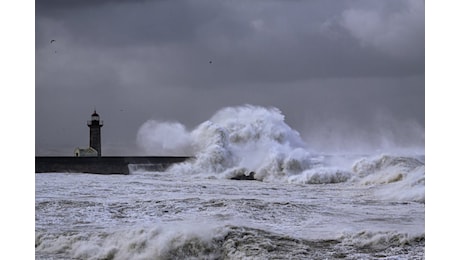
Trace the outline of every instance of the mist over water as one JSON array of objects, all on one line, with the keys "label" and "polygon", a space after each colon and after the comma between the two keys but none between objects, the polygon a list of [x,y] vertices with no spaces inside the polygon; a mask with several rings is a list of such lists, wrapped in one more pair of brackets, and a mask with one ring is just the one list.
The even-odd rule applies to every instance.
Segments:
[{"label": "mist over water", "polygon": [[395,117],[388,112],[378,111],[368,118],[367,123],[358,124],[352,119],[346,117],[338,118],[332,115],[312,119],[307,122],[302,132],[302,137],[311,148],[319,152],[330,154],[365,154],[390,153],[404,155],[424,155],[425,133],[424,126],[415,119],[404,119]]},{"label": "mist over water", "polygon": [[[304,126],[300,129],[293,129],[286,123],[284,114],[278,108],[249,105],[241,106],[223,108],[218,111],[209,119],[190,130],[180,122],[163,122],[156,120],[149,120],[140,127],[137,134],[137,143],[145,152],[157,154],[194,154],[200,151],[203,145],[197,144],[199,140],[193,138],[200,136],[196,132],[203,128],[202,124],[210,122],[219,126],[234,139],[228,140],[233,144],[245,142],[261,145],[264,140],[276,138],[276,133],[271,131],[278,131],[284,127],[284,138],[290,138],[292,148],[300,147],[316,154],[361,154],[394,153],[402,155],[424,155],[425,127],[415,119],[399,118],[388,111],[378,110],[369,115],[363,114],[364,118],[359,122],[351,117],[332,115],[331,111],[306,118]],[[242,140],[236,140],[234,136],[241,136]]]},{"label": "mist over water", "polygon": [[191,145],[191,137],[184,125],[177,122],[159,122],[155,120],[149,120],[142,125],[138,131],[137,138],[137,142],[139,147],[149,154],[174,155],[188,155],[192,154]]}]

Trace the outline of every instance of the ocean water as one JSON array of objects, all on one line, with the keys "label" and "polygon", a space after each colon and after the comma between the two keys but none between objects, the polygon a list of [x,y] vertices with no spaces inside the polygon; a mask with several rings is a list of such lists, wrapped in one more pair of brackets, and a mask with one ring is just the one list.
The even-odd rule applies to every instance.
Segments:
[{"label": "ocean water", "polygon": [[[172,151],[176,149],[192,151],[195,157],[189,161],[175,165],[164,172],[150,172],[140,166],[131,165],[131,175],[102,175],[75,173],[43,173],[35,175],[35,259],[424,259],[425,245],[425,173],[424,156],[395,153],[326,155],[310,150],[298,133],[287,125],[281,112],[274,108],[245,106],[223,109],[191,131],[187,131],[181,124],[148,122],[140,129],[138,138],[147,147],[163,146]],[[176,132],[178,142],[163,142],[162,133]],[[255,180],[232,180],[243,175],[253,175]]]}]

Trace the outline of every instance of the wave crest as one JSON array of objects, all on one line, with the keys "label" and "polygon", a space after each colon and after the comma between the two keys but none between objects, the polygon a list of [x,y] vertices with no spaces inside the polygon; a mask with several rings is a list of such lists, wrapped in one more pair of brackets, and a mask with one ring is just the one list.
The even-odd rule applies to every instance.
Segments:
[{"label": "wave crest", "polygon": [[378,157],[369,159],[365,158],[358,161],[352,167],[354,173],[357,174],[359,183],[363,185],[384,185],[376,191],[377,195],[384,199],[401,200],[407,200],[421,202],[425,202],[425,167],[423,163],[416,159],[411,157],[392,156],[388,155],[383,155]]},{"label": "wave crest", "polygon": [[247,175],[252,172],[256,180],[273,181],[286,176],[302,172],[310,167],[309,153],[298,132],[289,127],[284,121],[284,115],[276,108],[269,108],[247,105],[246,106],[225,108],[219,111],[207,121],[201,124],[191,133],[193,146],[196,152],[195,159],[172,167],[170,171],[190,174],[208,174],[225,178],[231,178],[242,174]]}]

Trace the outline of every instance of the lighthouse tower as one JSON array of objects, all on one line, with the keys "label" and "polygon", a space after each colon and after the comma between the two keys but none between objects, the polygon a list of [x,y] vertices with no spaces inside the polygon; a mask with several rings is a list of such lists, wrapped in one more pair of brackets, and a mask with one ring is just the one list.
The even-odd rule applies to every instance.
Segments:
[{"label": "lighthouse tower", "polygon": [[96,110],[94,110],[94,112],[91,116],[91,120],[88,121],[87,124],[90,129],[90,144],[89,146],[97,151],[97,156],[101,158],[101,128],[103,125],[103,121],[101,121],[99,116],[96,112]]}]

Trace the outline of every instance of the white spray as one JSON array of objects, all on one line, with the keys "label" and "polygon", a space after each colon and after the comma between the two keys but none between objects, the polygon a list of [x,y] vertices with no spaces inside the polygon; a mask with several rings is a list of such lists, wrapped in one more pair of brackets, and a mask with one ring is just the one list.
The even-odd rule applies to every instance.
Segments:
[{"label": "white spray", "polygon": [[[213,115],[209,120],[204,122],[187,134],[184,127],[178,123],[161,123],[149,121],[141,127],[138,136],[138,140],[142,140],[146,147],[155,146],[151,150],[169,145],[171,151],[186,147],[190,147],[195,159],[172,167],[170,171],[175,173],[196,174],[222,178],[229,178],[253,175],[255,179],[267,181],[281,181],[286,182],[291,176],[295,176],[320,165],[318,159],[313,157],[298,133],[285,123],[285,117],[279,109],[273,107],[269,108],[249,105],[223,108]],[[304,174],[297,182],[317,183],[345,181],[350,177],[347,173],[334,169],[330,170],[322,165],[321,171],[316,174]],[[162,133],[166,133],[170,136],[176,132],[179,142],[162,139]],[[318,178],[317,174],[326,174],[331,177],[323,178]],[[310,182],[310,178],[315,180]]]},{"label": "white spray", "polygon": [[161,155],[187,155],[191,153],[190,141],[190,135],[182,124],[175,122],[159,122],[155,120],[149,120],[142,125],[138,131],[137,138],[137,144],[146,152],[150,154]]}]

